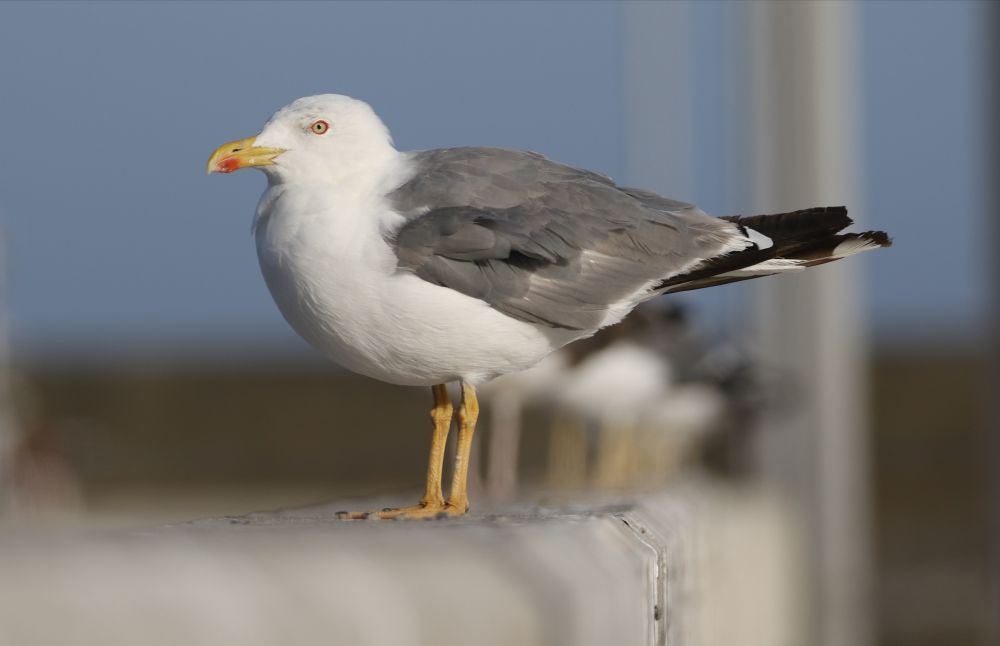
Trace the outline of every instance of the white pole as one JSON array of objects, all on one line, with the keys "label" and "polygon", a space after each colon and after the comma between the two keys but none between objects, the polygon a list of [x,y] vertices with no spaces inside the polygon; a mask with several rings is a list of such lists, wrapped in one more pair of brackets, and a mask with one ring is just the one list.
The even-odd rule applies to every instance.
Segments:
[{"label": "white pole", "polygon": [[[868,481],[868,458],[865,392],[866,339],[860,318],[858,268],[856,259],[796,275],[759,281],[755,286],[759,326],[759,346],[764,360],[782,367],[797,390],[801,413],[796,420],[772,420],[761,455],[772,473],[797,493],[804,519],[808,522],[813,569],[810,573],[812,644],[826,646],[871,644]],[[810,206],[847,204],[856,218],[860,202],[856,71],[858,46],[854,3],[825,0],[805,3],[757,2],[750,8],[749,35],[753,118],[750,160],[755,171],[755,212],[791,211]]]}]

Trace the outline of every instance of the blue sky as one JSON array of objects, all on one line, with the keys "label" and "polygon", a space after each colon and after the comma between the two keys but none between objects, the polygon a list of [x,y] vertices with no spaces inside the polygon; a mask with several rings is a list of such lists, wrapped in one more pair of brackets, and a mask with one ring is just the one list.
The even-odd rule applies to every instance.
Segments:
[{"label": "blue sky", "polygon": [[[245,341],[276,348],[299,347],[270,300],[258,271],[248,225],[265,180],[257,173],[205,177],[204,161],[218,143],[255,133],[272,111],[298,96],[331,91],[361,97],[374,105],[403,149],[479,144],[530,149],[625,180],[622,6],[610,2],[560,3],[161,3],[0,3],[0,113],[3,143],[0,159],[0,221],[6,240],[6,310],[16,351],[46,353],[114,346],[190,348]],[[891,229],[900,244],[867,264],[869,303],[876,333],[891,334],[902,326],[921,334],[958,334],[973,329],[983,313],[979,239],[983,182],[976,145],[982,138],[974,3],[868,4],[861,7],[867,224]],[[714,174],[729,145],[717,121],[724,119],[734,52],[715,50],[692,57],[698,153],[691,195],[673,196],[725,209]],[[716,35],[732,17],[727,5],[696,5],[698,37]],[[949,252],[931,265],[927,254],[944,246]]]}]

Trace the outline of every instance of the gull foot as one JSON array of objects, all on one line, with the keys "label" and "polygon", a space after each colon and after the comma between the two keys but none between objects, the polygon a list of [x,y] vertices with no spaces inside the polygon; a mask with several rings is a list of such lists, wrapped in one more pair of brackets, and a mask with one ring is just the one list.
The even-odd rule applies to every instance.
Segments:
[{"label": "gull foot", "polygon": [[463,496],[458,498],[450,498],[444,505],[447,515],[453,517],[461,516],[467,513],[469,506],[468,498]]},{"label": "gull foot", "polygon": [[424,520],[429,519],[444,518],[449,516],[447,509],[443,503],[435,504],[420,504],[412,506],[397,508],[387,508],[377,513],[377,517],[381,519],[393,520],[397,519],[406,520]]},{"label": "gull foot", "polygon": [[355,512],[341,511],[336,513],[335,517],[342,520],[365,520],[369,519],[392,520],[426,520],[453,517],[463,515],[466,510],[461,510],[457,507],[443,502],[436,503],[421,503],[412,506],[396,508],[386,508],[377,512]]}]

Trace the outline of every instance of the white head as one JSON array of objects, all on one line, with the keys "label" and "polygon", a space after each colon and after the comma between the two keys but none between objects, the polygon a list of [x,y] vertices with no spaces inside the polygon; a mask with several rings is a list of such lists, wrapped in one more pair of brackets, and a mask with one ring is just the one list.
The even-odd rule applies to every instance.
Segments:
[{"label": "white head", "polygon": [[271,183],[337,183],[377,174],[397,155],[388,130],[369,105],[362,101],[341,95],[327,94],[301,98],[277,111],[268,121],[258,136],[224,144],[214,152],[208,163],[208,172],[229,172],[248,167],[260,168],[267,174]]}]

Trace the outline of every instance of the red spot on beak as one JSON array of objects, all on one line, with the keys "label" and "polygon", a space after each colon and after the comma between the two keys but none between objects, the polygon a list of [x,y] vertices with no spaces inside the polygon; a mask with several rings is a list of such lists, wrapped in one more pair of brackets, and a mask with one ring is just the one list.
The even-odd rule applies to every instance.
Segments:
[{"label": "red spot on beak", "polygon": [[217,165],[217,172],[226,173],[231,173],[241,168],[241,163],[239,159],[234,157],[230,157],[219,161]]}]

